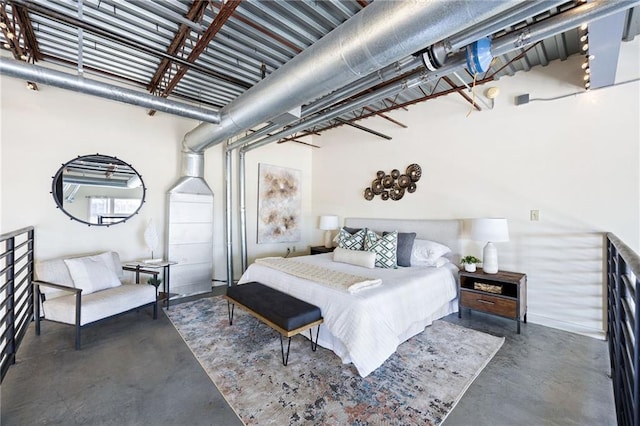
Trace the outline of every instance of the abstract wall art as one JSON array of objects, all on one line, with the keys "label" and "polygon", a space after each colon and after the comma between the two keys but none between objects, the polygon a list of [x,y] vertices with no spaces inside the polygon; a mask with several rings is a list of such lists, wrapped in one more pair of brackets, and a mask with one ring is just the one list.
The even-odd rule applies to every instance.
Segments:
[{"label": "abstract wall art", "polygon": [[301,240],[300,218],[301,214],[301,172],[298,170],[260,163],[259,168],[258,203],[257,244],[288,242],[297,242]]}]

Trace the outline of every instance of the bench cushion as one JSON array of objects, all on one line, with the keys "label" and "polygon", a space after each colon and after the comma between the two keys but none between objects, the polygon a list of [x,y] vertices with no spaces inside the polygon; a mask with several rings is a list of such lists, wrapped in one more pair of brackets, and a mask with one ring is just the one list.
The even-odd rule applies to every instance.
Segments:
[{"label": "bench cushion", "polygon": [[[156,290],[153,286],[145,284],[124,284],[119,286],[82,296],[81,326],[150,303],[156,301]],[[71,295],[59,297],[43,302],[43,308],[44,318],[68,324],[75,324],[75,295]]]},{"label": "bench cushion", "polygon": [[294,330],[318,320],[322,317],[320,308],[282,292],[257,282],[248,283],[227,288],[227,296],[267,319],[285,330],[289,331]]}]

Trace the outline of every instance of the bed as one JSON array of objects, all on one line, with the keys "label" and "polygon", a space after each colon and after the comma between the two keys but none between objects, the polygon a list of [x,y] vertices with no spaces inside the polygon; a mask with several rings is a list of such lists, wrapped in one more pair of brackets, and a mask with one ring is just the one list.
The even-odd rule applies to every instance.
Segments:
[{"label": "bed", "polygon": [[381,285],[351,294],[304,278],[300,278],[256,262],[249,266],[240,279],[238,284],[257,281],[320,307],[324,318],[318,341],[320,345],[335,352],[345,363],[352,363],[362,377],[366,377],[394,353],[400,344],[423,330],[435,320],[457,311],[456,285],[460,247],[461,220],[407,220],[346,218],[345,226],[355,228],[367,228],[380,233],[384,231],[415,232],[417,239],[434,241],[449,247],[452,251],[446,255],[451,261],[440,267],[416,266],[388,269],[378,268],[370,269],[346,263],[334,262],[332,253],[297,257],[292,260],[310,265],[315,265],[350,274],[373,279],[381,278]]}]

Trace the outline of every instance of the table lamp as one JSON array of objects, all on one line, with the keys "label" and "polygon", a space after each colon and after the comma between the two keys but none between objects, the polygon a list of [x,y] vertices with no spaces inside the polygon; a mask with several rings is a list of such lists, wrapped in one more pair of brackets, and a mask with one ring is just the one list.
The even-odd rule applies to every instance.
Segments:
[{"label": "table lamp", "polygon": [[326,248],[332,248],[331,231],[335,230],[339,228],[339,221],[338,216],[334,215],[324,215],[320,217],[319,229],[320,229],[325,231],[324,240],[324,244]]},{"label": "table lamp", "polygon": [[471,238],[474,240],[487,242],[483,250],[483,272],[490,274],[494,274],[498,272],[498,259],[497,248],[492,244],[495,242],[504,242],[509,241],[508,226],[506,218],[480,218],[478,219],[473,219],[471,223]]}]

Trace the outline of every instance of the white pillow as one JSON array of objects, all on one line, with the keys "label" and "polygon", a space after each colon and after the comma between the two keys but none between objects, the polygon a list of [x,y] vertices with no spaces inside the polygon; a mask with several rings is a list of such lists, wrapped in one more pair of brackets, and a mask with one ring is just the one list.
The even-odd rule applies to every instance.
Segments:
[{"label": "white pillow", "polygon": [[433,241],[428,240],[416,239],[414,242],[411,258],[411,265],[418,264],[428,264],[428,266],[436,266],[436,261],[446,254],[451,252],[450,248],[446,246]]},{"label": "white pillow", "polygon": [[433,261],[418,261],[412,262],[412,266],[418,266],[437,267],[435,268],[440,267],[445,265],[451,261],[445,257],[441,257]]},{"label": "white pillow", "polygon": [[336,247],[333,253],[333,261],[337,262],[346,263],[358,266],[360,266],[372,269],[375,267],[376,255],[374,252],[344,249],[339,247]]},{"label": "white pillow", "polygon": [[83,290],[83,295],[114,287],[120,286],[121,283],[113,269],[113,259],[110,251],[99,255],[82,257],[78,258],[64,259],[75,287]]}]

